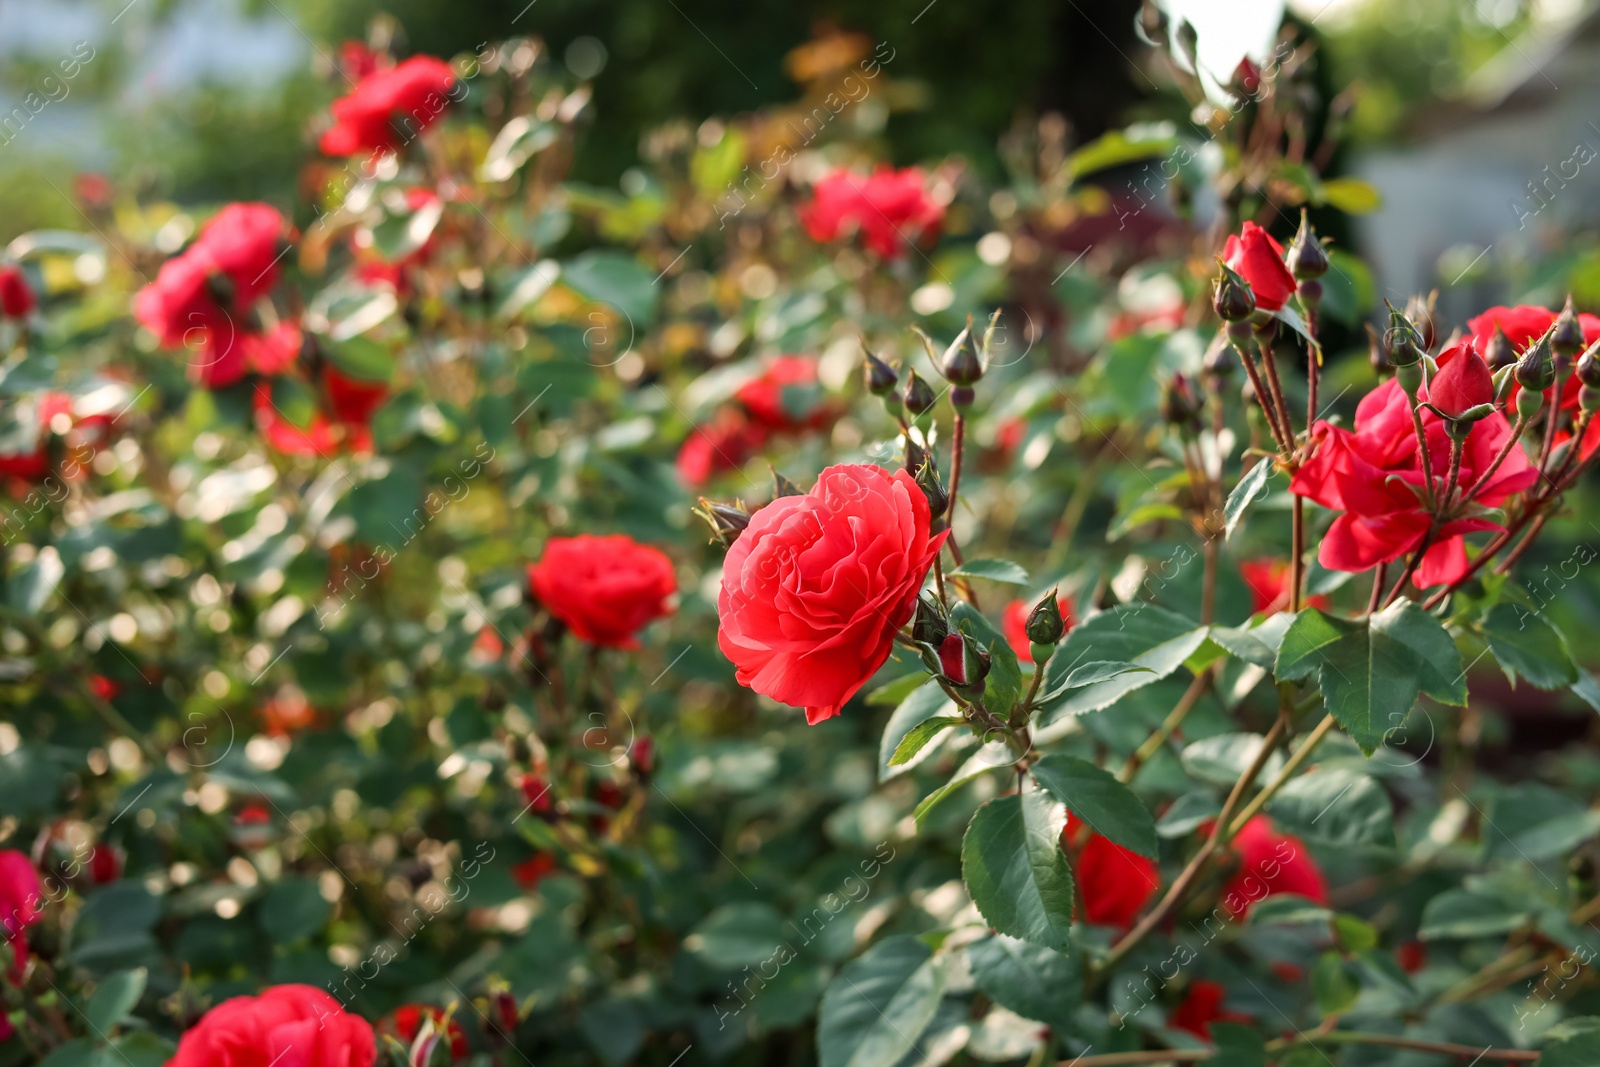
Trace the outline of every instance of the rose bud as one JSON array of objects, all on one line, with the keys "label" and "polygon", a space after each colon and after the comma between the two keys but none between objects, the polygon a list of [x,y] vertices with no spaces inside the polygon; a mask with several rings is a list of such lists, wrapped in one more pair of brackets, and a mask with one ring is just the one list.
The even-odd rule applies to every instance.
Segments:
[{"label": "rose bud", "polygon": [[918,600],[912,626],[913,641],[938,646],[949,632],[948,623],[938,602],[923,594]]},{"label": "rose bud", "polygon": [[1374,372],[1381,377],[1393,373],[1395,369],[1387,348],[1376,331],[1369,322],[1365,327],[1368,336],[1369,346],[1369,362]]},{"label": "rose bud", "polygon": [[1066,628],[1057,598],[1057,591],[1053,588],[1031,611],[1025,623],[1025,632],[1030,644],[1030,653],[1034,662],[1041,666],[1049,659]]},{"label": "rose bud", "polygon": [[710,526],[713,539],[725,547],[731,545],[750,522],[750,514],[738,506],[710,502],[705,498],[700,498],[699,506],[694,513],[699,516]]},{"label": "rose bud", "polygon": [[908,369],[902,395],[903,402],[907,411],[914,417],[923,415],[933,407],[937,398],[929,385],[912,369]]},{"label": "rose bud", "polygon": [[1231,78],[1230,87],[1236,95],[1242,98],[1253,97],[1260,88],[1261,69],[1249,56],[1244,56],[1236,67]]},{"label": "rose bud", "polygon": [[1494,333],[1485,349],[1484,357],[1492,372],[1497,372],[1517,364],[1518,358],[1512,343],[1497,322]]},{"label": "rose bud", "polygon": [[653,737],[645,736],[636,739],[630,749],[629,756],[630,764],[636,775],[640,777],[647,777],[653,772],[655,760]]},{"label": "rose bud", "polygon": [[1554,363],[1550,332],[1548,331],[1525,350],[1519,359],[1515,374],[1521,388],[1541,394],[1554,385],[1556,378],[1556,368]]},{"label": "rose bud", "polygon": [[1421,347],[1426,350],[1432,350],[1436,340],[1434,325],[1436,304],[1438,294],[1437,290],[1432,290],[1426,299],[1419,294],[1413,294],[1407,301],[1404,312],[1409,321],[1416,325],[1421,338]]},{"label": "rose bud", "polygon": [[867,389],[874,396],[887,397],[893,393],[899,380],[897,372],[887,363],[871,353],[867,351],[863,365],[863,378]]},{"label": "rose bud", "polygon": [[1267,312],[1278,311],[1296,291],[1296,281],[1283,259],[1283,247],[1256,223],[1246,221],[1239,235],[1229,236],[1224,248],[1224,258],[1226,265],[1236,271],[1249,285],[1258,309]]},{"label": "rose bud", "polygon": [[773,469],[774,485],[774,499],[780,499],[788,497],[802,496],[806,494],[798,486],[775,469]]},{"label": "rose bud", "polygon": [[36,299],[21,268],[14,265],[0,266],[0,312],[7,318],[19,319],[26,318],[36,306]]},{"label": "rose bud", "polygon": [[1470,423],[1493,411],[1495,388],[1491,371],[1469,338],[1441,355],[1439,369],[1428,384],[1428,401],[1444,417],[1451,420]]},{"label": "rose bud", "polygon": [[1569,293],[1562,311],[1555,321],[1551,336],[1551,347],[1557,361],[1558,377],[1564,367],[1570,367],[1572,358],[1584,350],[1585,342],[1582,328],[1576,316],[1571,295]]},{"label": "rose bud", "polygon": [[1576,366],[1576,374],[1581,384],[1579,392],[1579,402],[1581,410],[1592,415],[1596,409],[1600,407],[1600,360],[1597,356],[1595,348],[1589,348],[1579,359]]},{"label": "rose bud", "polygon": [[1384,339],[1392,361],[1396,367],[1406,367],[1416,364],[1422,357],[1427,346],[1421,333],[1408,317],[1390,305],[1390,323]]},{"label": "rose bud", "polygon": [[1309,222],[1308,213],[1302,208],[1300,226],[1288,250],[1287,259],[1290,270],[1296,279],[1302,282],[1318,279],[1329,270],[1330,262],[1327,253]]},{"label": "rose bud", "polygon": [[954,386],[970,386],[980,380],[985,370],[977,354],[967,343],[970,339],[968,330],[964,330],[946,350],[939,363],[941,372]]},{"label": "rose bud", "polygon": [[1237,365],[1236,357],[1231,346],[1218,341],[1207,352],[1204,359],[1204,369],[1207,374],[1218,380],[1224,380],[1231,376]]},{"label": "rose bud", "polygon": [[927,500],[932,517],[936,521],[940,520],[948,508],[949,502],[948,494],[943,486],[938,473],[931,459],[923,463],[922,467],[917,471],[915,479],[917,484],[922,490]]},{"label": "rose bud", "polygon": [[1162,396],[1161,411],[1164,419],[1184,434],[1195,434],[1200,428],[1199,417],[1201,402],[1195,394],[1188,377],[1181,373],[1172,376]]},{"label": "rose bud", "polygon": [[1254,313],[1256,306],[1255,298],[1249,285],[1239,273],[1223,262],[1219,264],[1222,272],[1214,284],[1213,309],[1224,322],[1241,322],[1247,319]]},{"label": "rose bud", "polygon": [[498,989],[490,995],[491,1031],[496,1035],[508,1041],[515,1032],[518,1024],[519,1008],[515,996],[507,989]]},{"label": "rose bud", "polygon": [[990,668],[990,655],[970,636],[952,630],[945,637],[937,648],[943,676],[956,686],[981,692],[984,679]]}]

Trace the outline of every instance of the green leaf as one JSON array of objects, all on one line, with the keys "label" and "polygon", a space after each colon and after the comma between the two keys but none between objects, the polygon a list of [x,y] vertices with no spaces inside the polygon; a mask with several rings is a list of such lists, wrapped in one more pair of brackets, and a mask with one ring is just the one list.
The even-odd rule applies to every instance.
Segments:
[{"label": "green leaf", "polygon": [[1212,1041],[1217,1047],[1217,1062],[1232,1067],[1266,1067],[1267,1055],[1264,1037],[1253,1027],[1227,1022],[1211,1022],[1210,1027]]},{"label": "green leaf", "polygon": [[1519,676],[1538,688],[1555,689],[1573,685],[1581,680],[1560,632],[1539,615],[1513,604],[1502,602],[1491,609],[1483,623],[1483,632],[1490,649],[1509,680],[1514,686]]},{"label": "green leaf", "polygon": [[279,375],[273,379],[270,389],[271,404],[282,417],[293,425],[301,429],[308,429],[317,415],[316,396],[303,380],[289,375]]},{"label": "green leaf", "polygon": [[307,877],[286,877],[270,887],[261,899],[258,921],[263,930],[277,943],[286,944],[312,935],[322,929],[331,914],[332,906],[322,895],[315,879]]},{"label": "green leaf", "polygon": [[1600,830],[1600,812],[1591,811],[1578,801],[1555,789],[1536,783],[1501,786],[1493,798],[1481,831],[1488,857],[1499,859],[1520,859],[1530,862],[1538,862],[1567,854]]},{"label": "green leaf", "polygon": [[323,337],[319,346],[332,365],[344,376],[368,383],[389,383],[392,379],[396,361],[387,346],[370,338],[357,336],[341,341],[334,341]]},{"label": "green leaf", "polygon": [[951,612],[951,625],[973,637],[990,652],[991,664],[981,699],[982,705],[1003,722],[1007,720],[1014,705],[1022,693],[1022,679],[1020,665],[1016,655],[1003,635],[987,618],[965,601],[958,601]]},{"label": "green leaf", "polygon": [[1329,908],[1297,895],[1277,892],[1258,901],[1251,907],[1248,917],[1249,924],[1261,926],[1327,924],[1335,915]]},{"label": "green leaf", "polygon": [[1023,792],[990,800],[975,813],[962,842],[962,872],[970,895],[984,920],[998,932],[1061,951],[1068,951],[1074,900],[1072,872],[1059,843],[1066,817],[1061,805],[1040,790],[1024,785]]},{"label": "green leaf", "polygon": [[1583,700],[1596,712],[1600,712],[1600,683],[1593,674],[1587,671],[1580,670],[1577,682],[1572,685],[1572,692]]},{"label": "green leaf", "polygon": [[1278,651],[1275,675],[1279,681],[1303,681],[1315,675],[1329,711],[1369,756],[1382,743],[1385,736],[1404,722],[1420,692],[1448,704],[1465,704],[1466,688],[1459,652],[1439,622],[1408,600],[1402,600],[1361,622],[1334,618],[1312,608],[1299,613],[1287,630]]},{"label": "green leaf", "polygon": [[1360,992],[1359,982],[1348,972],[1345,961],[1340,953],[1330,951],[1321,955],[1311,971],[1311,986],[1315,1002],[1321,1014],[1325,1016],[1342,1014],[1355,1004]]},{"label": "green leaf", "polygon": [[1566,1019],[1548,1031],[1543,1037],[1539,1067],[1593,1067],[1600,1062],[1600,1017],[1579,1016]]},{"label": "green leaf", "polygon": [[1081,971],[1075,962],[1063,953],[1004,935],[993,935],[971,944],[966,950],[974,981],[981,990],[997,1003],[1024,1017],[1061,1029],[1071,1029],[1082,995]]},{"label": "green leaf", "polygon": [[1123,847],[1153,859],[1157,857],[1159,846],[1154,819],[1135,794],[1108,772],[1087,761],[1062,754],[1049,754],[1037,761],[1030,769],[1030,774],[1048,792],[1067,806],[1068,810],[1088,824],[1094,832]]},{"label": "green leaf", "polygon": [[1078,665],[1066,676],[1054,684],[1052,689],[1039,695],[1036,702],[1041,705],[1058,697],[1071,690],[1081,688],[1119,677],[1128,673],[1151,672],[1150,668],[1128,663],[1108,661],[1095,661]]},{"label": "green leaf", "polygon": [[891,766],[901,766],[909,762],[930,741],[944,729],[965,724],[965,719],[959,716],[947,716],[922,721],[908,731],[897,746],[889,762]]},{"label": "green leaf", "polygon": [[1260,457],[1239,481],[1227,498],[1224,509],[1225,525],[1225,539],[1231,538],[1251,503],[1265,492],[1276,466],[1270,458]]},{"label": "green leaf", "polygon": [[56,547],[47,545],[37,553],[31,561],[18,567],[6,582],[6,598],[9,605],[25,615],[37,616],[47,600],[60,584],[65,572],[64,563]]},{"label": "green leaf", "polygon": [[768,904],[756,902],[742,902],[719,907],[698,924],[683,941],[683,948],[718,970],[736,970],[745,966],[756,967],[772,958],[786,940],[782,916]]},{"label": "green leaf", "polygon": [[1011,561],[1002,559],[975,559],[966,561],[963,565],[947,573],[947,577],[954,576],[962,576],[978,578],[1000,583],[1016,585],[1027,585],[1030,580],[1027,572],[1019,565]]},{"label": "green leaf", "polygon": [[842,969],[822,997],[817,1033],[820,1067],[875,1067],[895,1063],[918,1046],[917,1042],[937,1010],[946,979],[943,960],[918,938],[902,935],[887,938]]},{"label": "green leaf", "polygon": [[1280,612],[1241,627],[1211,627],[1209,638],[1238,658],[1269,670],[1273,668],[1284,635],[1295,619],[1294,615]]},{"label": "green leaf", "polygon": [[1392,803],[1383,788],[1369,776],[1351,768],[1327,767],[1290,779],[1268,805],[1268,811],[1284,828],[1301,836],[1339,845],[1392,845],[1394,840]]},{"label": "green leaf", "polygon": [[85,1015],[93,1033],[107,1037],[128,1015],[138,1003],[146,988],[147,972],[143,967],[113,973],[100,981],[87,1004]]},{"label": "green leaf", "polygon": [[909,769],[910,763],[895,765],[894,757],[902,741],[918,724],[939,717],[946,716],[955,709],[955,705],[935,680],[929,679],[904,699],[891,715],[880,740],[879,753],[879,782],[886,781]]},{"label": "green leaf", "polygon": [[1348,214],[1367,214],[1377,210],[1382,204],[1382,197],[1376,187],[1363,179],[1352,177],[1338,177],[1322,181],[1320,189],[1320,200]]},{"label": "green leaf", "polygon": [[589,299],[608,304],[620,311],[638,328],[645,328],[654,317],[659,294],[651,271],[629,256],[619,252],[598,250],[583,253],[562,267],[562,279],[568,286]]},{"label": "green leaf", "polygon": [[1346,951],[1359,954],[1369,952],[1378,945],[1378,935],[1376,929],[1369,923],[1352,915],[1334,915],[1333,922],[1339,945]]},{"label": "green leaf", "polygon": [[914,671],[877,687],[869,692],[864,699],[869,706],[897,706],[913,692],[928,682],[928,676],[920,671]]},{"label": "green leaf", "polygon": [[1089,617],[1070,631],[1047,665],[1047,688],[1057,688],[1052,682],[1070,674],[1077,664],[1095,661],[1116,661],[1147,668],[1148,672],[1128,673],[1088,686],[1041,707],[1041,727],[1065,717],[1108,707],[1126,694],[1165,677],[1178,670],[1206,639],[1207,629],[1178,614],[1147,603],[1126,604]]},{"label": "green leaf", "polygon": [[1146,159],[1152,160],[1169,156],[1180,143],[1171,124],[1153,123],[1124,129],[1114,130],[1079,148],[1068,158],[1066,166],[1071,180],[1075,181],[1094,172]]},{"label": "green leaf", "polygon": [[986,751],[980,749],[957,770],[950,780],[928,795],[918,804],[912,814],[919,832],[929,815],[937,805],[964,785],[983,774],[1010,765],[994,762]]},{"label": "green leaf", "polygon": [[[1221,787],[1231,787],[1245,772],[1256,758],[1266,738],[1262,735],[1246,732],[1234,732],[1211,736],[1187,745],[1180,754],[1180,761],[1185,771],[1194,778]],[[1269,778],[1282,768],[1283,760],[1282,752],[1274,752],[1263,765],[1260,775]]]},{"label": "green leaf", "polygon": [[1183,837],[1220,813],[1221,803],[1214,793],[1207,791],[1182,794],[1164,811],[1156,826],[1158,836],[1168,839]]},{"label": "green leaf", "polygon": [[1450,889],[1432,898],[1423,911],[1418,937],[1423,940],[1474,938],[1505,934],[1529,921],[1530,913],[1512,908],[1504,900],[1463,889]]},{"label": "green leaf", "polygon": [[79,1038],[58,1046],[47,1056],[38,1062],[37,1067],[108,1067],[115,1058],[110,1052],[89,1039]]}]

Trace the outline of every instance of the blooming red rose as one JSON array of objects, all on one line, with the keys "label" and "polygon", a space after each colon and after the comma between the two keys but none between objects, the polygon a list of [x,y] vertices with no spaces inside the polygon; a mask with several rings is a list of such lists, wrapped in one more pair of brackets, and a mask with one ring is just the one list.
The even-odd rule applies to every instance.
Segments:
[{"label": "blooming red rose", "polygon": [[918,592],[947,534],[930,535],[931,516],[926,497],[909,474],[868,465],[838,465],[824,469],[810,493],[779,498],[757,512],[726,554],[719,598],[719,647],[735,665],[739,683],[783,703],[804,708],[812,725],[836,714],[890,656],[896,631],[912,617]]},{"label": "blooming red rose", "polygon": [[1296,291],[1298,285],[1285,263],[1283,247],[1267,231],[1253,222],[1246,221],[1239,235],[1230,235],[1224,247],[1224,260],[1228,267],[1239,273],[1250,285],[1258,309],[1270,312],[1280,309]]},{"label": "blooming red rose", "polygon": [[450,101],[449,94],[456,79],[449,63],[432,56],[415,56],[389,69],[374,70],[347,95],[334,103],[331,110],[334,123],[322,136],[318,145],[327,155],[348,156],[393,150],[414,137],[438,118]]},{"label": "blooming red rose", "polygon": [[270,292],[279,279],[284,242],[289,235],[287,224],[277,210],[264,203],[229,204],[208,222],[190,248],[162,265],[155,281],[144,286],[135,297],[135,317],[167,348],[185,347],[192,351],[191,369],[202,384],[215,389],[234,383],[251,370],[270,375],[285,369],[299,349],[298,332],[288,325],[265,333],[254,327],[250,306]]},{"label": "blooming red rose", "polygon": [[[1252,595],[1252,614],[1269,614],[1288,609],[1289,599],[1291,570],[1289,561],[1280,559],[1258,559],[1239,563],[1239,570]],[[1324,609],[1329,605],[1328,597],[1320,595],[1312,595],[1303,600],[1307,606]]]},{"label": "blooming red rose", "polygon": [[1326,883],[1318,865],[1298,838],[1277,832],[1268,816],[1258,815],[1251,819],[1232,840],[1231,846],[1239,858],[1239,866],[1223,890],[1221,903],[1233,918],[1243,918],[1256,901],[1277,893],[1290,893],[1324,904],[1328,901]]},{"label": "blooming red rose", "polygon": [[0,311],[5,317],[17,319],[24,318],[32,312],[36,305],[36,299],[21,268],[15,265],[8,264],[0,267]]},{"label": "blooming red rose", "polygon": [[944,208],[926,191],[922,172],[915,167],[899,171],[882,165],[867,178],[842,169],[829,174],[817,184],[812,201],[801,209],[800,218],[811,238],[819,242],[831,242],[851,232],[859,231],[868,249],[885,259],[898,258],[906,245],[936,235],[944,215]]},{"label": "blooming red rose", "polygon": [[425,1020],[431,1020],[436,1034],[448,1041],[449,1054],[453,1062],[466,1059],[469,1050],[466,1034],[458,1021],[452,1014],[446,1022],[446,1014],[443,1009],[432,1005],[409,1003],[397,1008],[380,1022],[377,1028],[379,1033],[392,1034],[409,1050],[420,1032]]},{"label": "blooming red rose", "polygon": [[14,957],[13,970],[14,976],[20,976],[27,956],[26,929],[41,919],[44,890],[38,872],[27,855],[19,850],[0,850],[0,934],[10,945]]},{"label": "blooming red rose", "polygon": [[[1369,393],[1358,405],[1354,432],[1319,420],[1312,432],[1318,444],[1312,458],[1292,477],[1290,491],[1342,512],[1329,529],[1320,546],[1318,559],[1328,569],[1355,572],[1400,558],[1419,546],[1432,520],[1417,492],[1423,484],[1422,463],[1407,397],[1398,382],[1391,378]],[[1463,534],[1501,528],[1485,517],[1458,518],[1441,526],[1413,577],[1418,588],[1452,582],[1467,571]],[[1498,411],[1475,423],[1464,444],[1458,483],[1464,492],[1494,459],[1512,431],[1509,423]],[[1514,448],[1474,501],[1492,509],[1538,480],[1537,471],[1520,446]],[[1450,443],[1443,419],[1423,408],[1422,418],[1436,485],[1441,486],[1449,468]],[[1460,351],[1459,345],[1441,355],[1441,372]]]},{"label": "blooming red rose", "polygon": [[1198,979],[1190,983],[1184,999],[1168,1016],[1168,1026],[1185,1031],[1205,1040],[1211,1040],[1210,1023],[1217,1022],[1251,1023],[1255,1020],[1247,1014],[1225,1010],[1226,988],[1220,983],[1210,980]]},{"label": "blooming red rose", "polygon": [[807,356],[787,355],[778,357],[767,363],[761,375],[745,383],[735,394],[735,398],[746,410],[756,424],[774,432],[795,432],[825,428],[837,413],[827,402],[818,383],[816,359]]},{"label": "blooming red rose", "polygon": [[[1022,663],[1033,663],[1030,640],[1026,632],[1027,619],[1035,605],[1019,600],[1012,600],[1002,610],[1002,631],[1009,645]],[[1066,598],[1058,596],[1057,602],[1065,627],[1063,633],[1070,632],[1076,621]]]},{"label": "blooming red rose", "polygon": [[371,1067],[377,1056],[373,1029],[364,1019],[344,1011],[338,1000],[322,990],[307,985],[291,984],[270,987],[257,996],[242,996],[225,1000],[206,1013],[181,1039],[168,1067],[301,1067]]},{"label": "blooming red rose", "polygon": [[548,541],[539,561],[528,568],[531,593],[582,640],[603,647],[637,648],[636,633],[650,622],[671,612],[667,601],[677,591],[673,563],[663,552],[622,535],[599,536],[583,534],[569,538],[554,538]]},{"label": "blooming red rose", "polygon": [[696,426],[680,448],[676,461],[680,478],[691,488],[698,488],[706,484],[715,474],[740,468],[758,451],[768,438],[765,428],[752,422],[742,411],[730,407],[720,409],[709,422]]},{"label": "blooming red rose", "polygon": [[[1504,332],[1515,350],[1520,352],[1546,333],[1556,319],[1559,313],[1542,307],[1521,305],[1513,307],[1494,307],[1467,321],[1473,340],[1480,351],[1485,351],[1497,328]],[[1560,408],[1570,415],[1575,415],[1579,408],[1580,381],[1574,376],[1568,378],[1561,391]],[[1581,312],[1577,317],[1587,346],[1600,341],[1600,317]],[[1580,447],[1580,458],[1588,458],[1600,445],[1600,420],[1593,420]],[[1557,433],[1555,444],[1561,444],[1571,437],[1570,431],[1563,427]],[[1510,396],[1513,400],[1520,391],[1520,386],[1513,381]],[[1545,394],[1547,402],[1552,401],[1556,387],[1552,386]]]},{"label": "blooming red rose", "polygon": [[1063,834],[1063,841],[1084,840],[1076,855],[1074,869],[1084,905],[1084,918],[1091,924],[1128,929],[1160,886],[1158,868],[1153,861],[1121,846],[1088,828],[1079,818],[1070,813]]},{"label": "blooming red rose", "polygon": [[1457,419],[1473,408],[1494,402],[1494,381],[1489,368],[1471,339],[1459,343],[1440,355],[1438,371],[1428,384],[1429,401],[1447,416]]}]

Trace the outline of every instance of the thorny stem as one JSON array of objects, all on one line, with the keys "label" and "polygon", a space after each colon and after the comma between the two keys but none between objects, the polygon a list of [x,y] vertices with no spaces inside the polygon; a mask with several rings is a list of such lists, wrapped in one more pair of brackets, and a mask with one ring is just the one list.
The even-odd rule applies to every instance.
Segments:
[{"label": "thorny stem", "polygon": [[1230,338],[1230,343],[1245,368],[1255,395],[1265,417],[1275,442],[1285,460],[1290,456],[1291,447],[1278,423],[1276,408],[1256,366],[1249,352],[1250,345],[1233,343]]},{"label": "thorny stem", "polygon": [[[945,543],[958,567],[964,563],[963,555],[957,543],[953,527],[956,510],[963,463],[965,428],[965,415],[958,410],[954,414],[952,442],[952,470],[948,505],[945,513],[946,525],[949,532]],[[975,608],[979,608],[979,603],[970,582],[963,578],[957,583],[964,598]]]},{"label": "thorny stem", "polygon": [[1375,566],[1373,572],[1374,578],[1366,613],[1370,615],[1378,610],[1386,581],[1388,566],[1387,562],[1381,562]]},{"label": "thorny stem", "polygon": [[1430,525],[1408,561],[1407,565],[1383,602],[1384,608],[1394,602],[1415,573],[1427,551],[1432,547],[1443,517],[1449,508],[1459,475],[1464,443],[1452,437],[1448,475]]},{"label": "thorny stem", "polygon": [[1238,815],[1229,829],[1230,837],[1237,834],[1265,805],[1270,799],[1309,758],[1323,739],[1336,723],[1332,715],[1326,715],[1288,759],[1282,769]]},{"label": "thorny stem", "polygon": [[1520,437],[1526,423],[1525,419],[1519,414],[1505,443],[1492,462],[1463,495],[1462,502],[1469,502],[1480,493],[1514,448],[1519,447]]},{"label": "thorny stem", "polygon": [[1258,333],[1257,338],[1257,347],[1265,367],[1272,393],[1273,402],[1276,406],[1285,439],[1293,453],[1295,434],[1277,368],[1270,339]]},{"label": "thorny stem", "polygon": [[1300,612],[1304,579],[1304,497],[1295,493],[1293,497],[1291,564],[1289,610],[1291,614]]},{"label": "thorny stem", "polygon": [[1420,407],[1415,397],[1409,397],[1414,429],[1418,443],[1423,473],[1425,494],[1429,509],[1434,511],[1435,505],[1434,474],[1432,468],[1427,441],[1427,436],[1421,416]]}]

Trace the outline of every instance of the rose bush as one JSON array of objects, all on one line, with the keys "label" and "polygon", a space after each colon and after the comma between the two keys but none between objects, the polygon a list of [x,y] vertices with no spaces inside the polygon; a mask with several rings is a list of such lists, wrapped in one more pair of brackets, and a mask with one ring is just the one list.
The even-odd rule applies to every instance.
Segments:
[{"label": "rose bush", "polygon": [[394,26],[339,48],[295,193],[269,203],[179,204],[99,175],[74,184],[88,227],[18,235],[0,254],[0,700],[0,1066],[365,1067],[369,1064],[766,1064],[1375,1064],[1600,1063],[1596,814],[1590,500],[1600,382],[1591,273],[1554,261],[1524,299],[1548,304],[1570,282],[1569,308],[1467,306],[1477,287],[1381,311],[1359,256],[1317,236],[1378,196],[1355,177],[1324,172],[1341,147],[1312,26],[1298,23],[1219,88],[1146,24],[1153,94],[1134,124],[1081,144],[1057,115],[1019,124],[990,168],[952,157],[890,168],[878,133],[884,116],[923,97],[894,67],[895,45],[830,31],[795,54],[799,114],[830,115],[821,132],[782,107],[657,130],[615,188],[572,177],[581,138],[609,135],[603,103],[531,38],[448,57],[396,56]]}]

